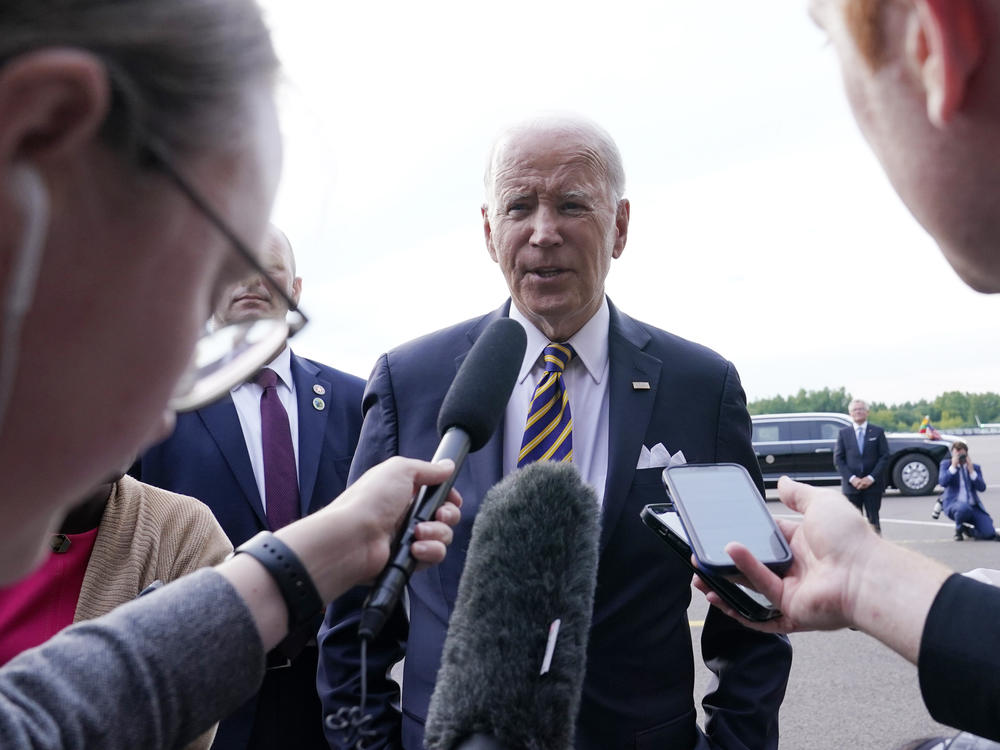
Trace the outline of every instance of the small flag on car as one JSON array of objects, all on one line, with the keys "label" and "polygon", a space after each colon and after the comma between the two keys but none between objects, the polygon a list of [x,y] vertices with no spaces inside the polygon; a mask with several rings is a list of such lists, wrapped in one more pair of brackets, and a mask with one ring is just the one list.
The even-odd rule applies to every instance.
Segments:
[{"label": "small flag on car", "polygon": [[930,422],[929,416],[925,416],[920,424],[919,433],[923,434],[932,440],[936,440],[941,439],[941,435],[933,426]]}]

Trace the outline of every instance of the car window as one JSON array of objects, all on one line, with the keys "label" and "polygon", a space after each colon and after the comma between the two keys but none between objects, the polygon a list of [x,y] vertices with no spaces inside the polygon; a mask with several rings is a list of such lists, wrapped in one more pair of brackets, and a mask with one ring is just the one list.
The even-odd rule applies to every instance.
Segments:
[{"label": "car window", "polygon": [[812,422],[811,439],[836,440],[839,432],[845,426],[842,423],[830,420]]},{"label": "car window", "polygon": [[811,439],[811,426],[815,423],[810,420],[796,420],[795,422],[789,423],[790,437],[786,438],[795,441],[802,441]]},{"label": "car window", "polygon": [[752,442],[776,442],[780,440],[780,431],[779,424],[775,423],[759,424],[754,423],[752,430]]},{"label": "car window", "polygon": [[752,430],[752,442],[777,442],[804,439],[800,434],[799,422],[795,421],[771,421],[762,423],[754,423]]}]

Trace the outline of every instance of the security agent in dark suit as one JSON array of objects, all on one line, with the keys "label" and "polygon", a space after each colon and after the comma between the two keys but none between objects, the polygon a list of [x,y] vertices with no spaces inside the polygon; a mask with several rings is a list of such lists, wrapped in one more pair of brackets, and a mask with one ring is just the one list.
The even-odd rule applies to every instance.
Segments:
[{"label": "security agent in dark suit", "polygon": [[[606,299],[603,285],[612,260],[624,250],[629,216],[620,157],[611,138],[592,123],[575,120],[535,121],[508,131],[495,145],[487,177],[487,204],[482,208],[487,249],[504,274],[512,299],[491,313],[415,340],[381,357],[369,379],[364,398],[365,422],[350,476],[391,455],[430,456],[437,445],[436,416],[455,371],[477,338],[495,318],[508,315],[525,325],[529,346],[501,428],[484,448],[468,457],[455,482],[463,497],[463,515],[445,567],[415,574],[409,583],[409,619],[400,608],[368,650],[368,713],[373,714],[374,748],[421,748],[424,724],[476,512],[487,490],[515,467],[528,447],[523,439],[536,386],[546,380],[545,359],[558,358],[572,419],[572,449],[552,443],[553,456],[568,455],[601,500],[602,523],[599,570],[582,699],[575,734],[578,748],[706,748],[708,740],[695,723],[693,654],[686,612],[690,599],[691,572],[643,528],[639,515],[643,505],[664,500],[659,468],[639,461],[657,443],[693,462],[733,461],[743,464],[761,485],[742,388],[733,365],[710,350],[628,317]],[[761,637],[714,612],[702,628],[702,657],[719,678],[705,698],[707,735],[715,749],[762,750],[778,747],[777,717],[790,666],[790,645],[779,637]],[[326,715],[342,714],[359,703],[358,615],[366,590],[359,587],[330,606],[320,637],[320,693]],[[387,669],[405,654],[402,701]],[[326,731],[332,747],[344,747],[344,735],[331,727]],[[573,353],[568,358],[542,353],[552,342]]]},{"label": "security agent in dark suit", "polygon": [[842,478],[842,492],[867,518],[876,531],[881,534],[879,514],[884,486],[884,477],[889,457],[888,443],[883,428],[868,423],[868,406],[863,400],[855,399],[849,404],[849,413],[854,423],[853,427],[845,427],[840,431],[834,453],[834,463]]},{"label": "security agent in dark suit", "polygon": [[[344,490],[361,426],[360,402],[364,384],[361,379],[299,356],[286,347],[268,365],[273,383],[250,381],[233,388],[228,396],[202,409],[178,415],[173,435],[144,453],[131,472],[147,483],[199,498],[211,508],[235,547],[263,530],[273,530],[295,519],[319,510]],[[326,750],[315,683],[317,652],[315,643],[289,645],[287,652],[297,654],[290,660],[281,649],[269,654],[268,671],[258,694],[220,724],[213,750],[286,747]],[[256,274],[227,289],[215,317],[223,323],[257,317],[285,316],[286,304]],[[272,225],[263,263],[292,299],[298,303],[302,281],[296,275],[292,249],[282,232]],[[279,440],[272,435],[275,415],[285,431]],[[285,486],[281,486],[280,458],[283,453]]]}]

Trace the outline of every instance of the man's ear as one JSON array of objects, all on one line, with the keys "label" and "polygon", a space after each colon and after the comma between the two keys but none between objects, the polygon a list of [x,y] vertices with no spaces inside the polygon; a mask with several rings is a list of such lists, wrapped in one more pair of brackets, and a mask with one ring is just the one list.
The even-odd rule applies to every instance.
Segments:
[{"label": "man's ear", "polygon": [[290,295],[294,302],[298,305],[301,296],[302,286],[302,277],[295,277],[292,284],[292,294]]},{"label": "man's ear", "polygon": [[483,204],[481,208],[481,213],[483,221],[484,236],[488,252],[494,262],[498,262],[498,260],[492,238],[492,232],[489,220],[488,208],[488,204]]},{"label": "man's ear", "polygon": [[110,88],[105,68],[96,57],[88,53],[71,49],[51,48],[23,54],[6,63],[0,70],[0,163],[10,163],[24,159],[40,160],[61,155],[93,137],[101,127],[110,105]]},{"label": "man's ear", "polygon": [[969,81],[982,60],[986,42],[975,0],[914,0],[915,14],[911,16],[907,31],[907,56],[919,72],[925,91],[929,119],[936,127],[944,127],[961,108],[965,100]]},{"label": "man's ear", "polygon": [[624,250],[627,239],[628,229],[630,218],[630,201],[624,198],[619,200],[616,209],[615,226],[617,234],[612,253],[613,258],[619,258]]}]

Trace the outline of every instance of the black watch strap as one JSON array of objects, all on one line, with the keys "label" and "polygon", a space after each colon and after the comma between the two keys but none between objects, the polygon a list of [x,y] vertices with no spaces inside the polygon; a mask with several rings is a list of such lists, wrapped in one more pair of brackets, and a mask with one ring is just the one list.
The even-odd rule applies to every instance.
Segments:
[{"label": "black watch strap", "polygon": [[316,615],[323,610],[323,602],[310,576],[301,562],[292,550],[269,531],[262,531],[235,549],[233,555],[244,553],[249,554],[266,568],[279,588],[288,610],[289,626],[289,633],[293,633],[302,625],[313,623]]}]

